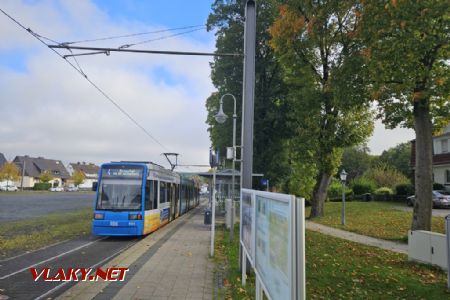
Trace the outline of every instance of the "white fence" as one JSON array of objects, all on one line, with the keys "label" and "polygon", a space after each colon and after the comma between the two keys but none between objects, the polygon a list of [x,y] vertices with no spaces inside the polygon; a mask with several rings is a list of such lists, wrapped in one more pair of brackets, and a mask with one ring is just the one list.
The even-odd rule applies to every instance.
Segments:
[{"label": "white fence", "polygon": [[241,193],[240,224],[240,242],[243,250],[242,277],[242,283],[245,284],[246,262],[246,257],[249,261],[256,274],[256,300],[262,299],[262,291],[270,299],[305,299],[305,245],[304,206],[304,199],[290,195],[242,189]]}]

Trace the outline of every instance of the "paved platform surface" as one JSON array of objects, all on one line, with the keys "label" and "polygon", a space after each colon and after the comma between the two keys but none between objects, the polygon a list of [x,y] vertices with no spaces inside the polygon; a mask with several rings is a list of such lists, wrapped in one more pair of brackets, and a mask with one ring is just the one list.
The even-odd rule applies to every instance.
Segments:
[{"label": "paved platform surface", "polygon": [[214,262],[209,258],[210,242],[210,226],[203,224],[203,218],[204,204],[184,215],[155,232],[151,234],[103,267],[128,267],[129,269],[124,282],[81,282],[61,295],[58,299],[173,299],[200,300],[213,298],[213,278]]},{"label": "paved platform surface", "polygon": [[359,243],[377,247],[388,250],[400,253],[407,254],[408,252],[408,244],[405,244],[397,242],[384,240],[366,236],[355,233],[334,228],[323,225],[309,221],[305,221],[305,225],[306,229],[307,229],[323,233],[329,235]]}]

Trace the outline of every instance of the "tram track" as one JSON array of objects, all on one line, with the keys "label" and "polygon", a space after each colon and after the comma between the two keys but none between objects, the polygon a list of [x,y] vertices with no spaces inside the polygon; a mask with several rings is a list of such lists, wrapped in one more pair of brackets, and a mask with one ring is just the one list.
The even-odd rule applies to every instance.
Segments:
[{"label": "tram track", "polygon": [[34,281],[29,268],[49,268],[52,270],[74,268],[94,268],[99,267],[123,252],[142,239],[136,238],[120,238],[83,236],[79,238],[47,247],[28,253],[4,260],[0,264],[0,299],[7,297],[14,299],[42,299],[54,296],[73,286],[76,282],[47,282],[42,280]]}]

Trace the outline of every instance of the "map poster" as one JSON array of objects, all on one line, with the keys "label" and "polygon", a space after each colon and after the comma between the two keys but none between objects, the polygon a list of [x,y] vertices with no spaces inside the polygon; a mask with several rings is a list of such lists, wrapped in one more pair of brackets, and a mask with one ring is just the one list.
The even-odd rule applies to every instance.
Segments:
[{"label": "map poster", "polygon": [[256,195],[256,212],[255,216],[256,220],[256,239],[255,260],[256,268],[267,288],[272,299],[290,299],[290,273],[289,260],[291,248],[290,209],[289,202],[273,199],[258,195]]}]

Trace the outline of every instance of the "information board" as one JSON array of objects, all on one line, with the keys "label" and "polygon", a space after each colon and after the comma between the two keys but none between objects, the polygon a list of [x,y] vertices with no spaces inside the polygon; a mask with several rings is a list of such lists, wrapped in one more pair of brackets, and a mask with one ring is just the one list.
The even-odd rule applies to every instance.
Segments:
[{"label": "information board", "polygon": [[262,299],[262,290],[269,300],[282,299],[305,299],[305,258],[304,235],[305,231],[304,222],[304,199],[290,195],[245,189],[241,189],[241,244],[244,250],[242,265],[242,282],[245,283],[245,257],[249,258],[256,275],[256,300]]},{"label": "information board", "polygon": [[286,201],[275,200],[268,198],[256,195],[256,238],[255,261],[255,266],[260,276],[266,287],[271,294],[272,299],[290,299],[290,256],[291,245],[290,212],[290,203]]}]

